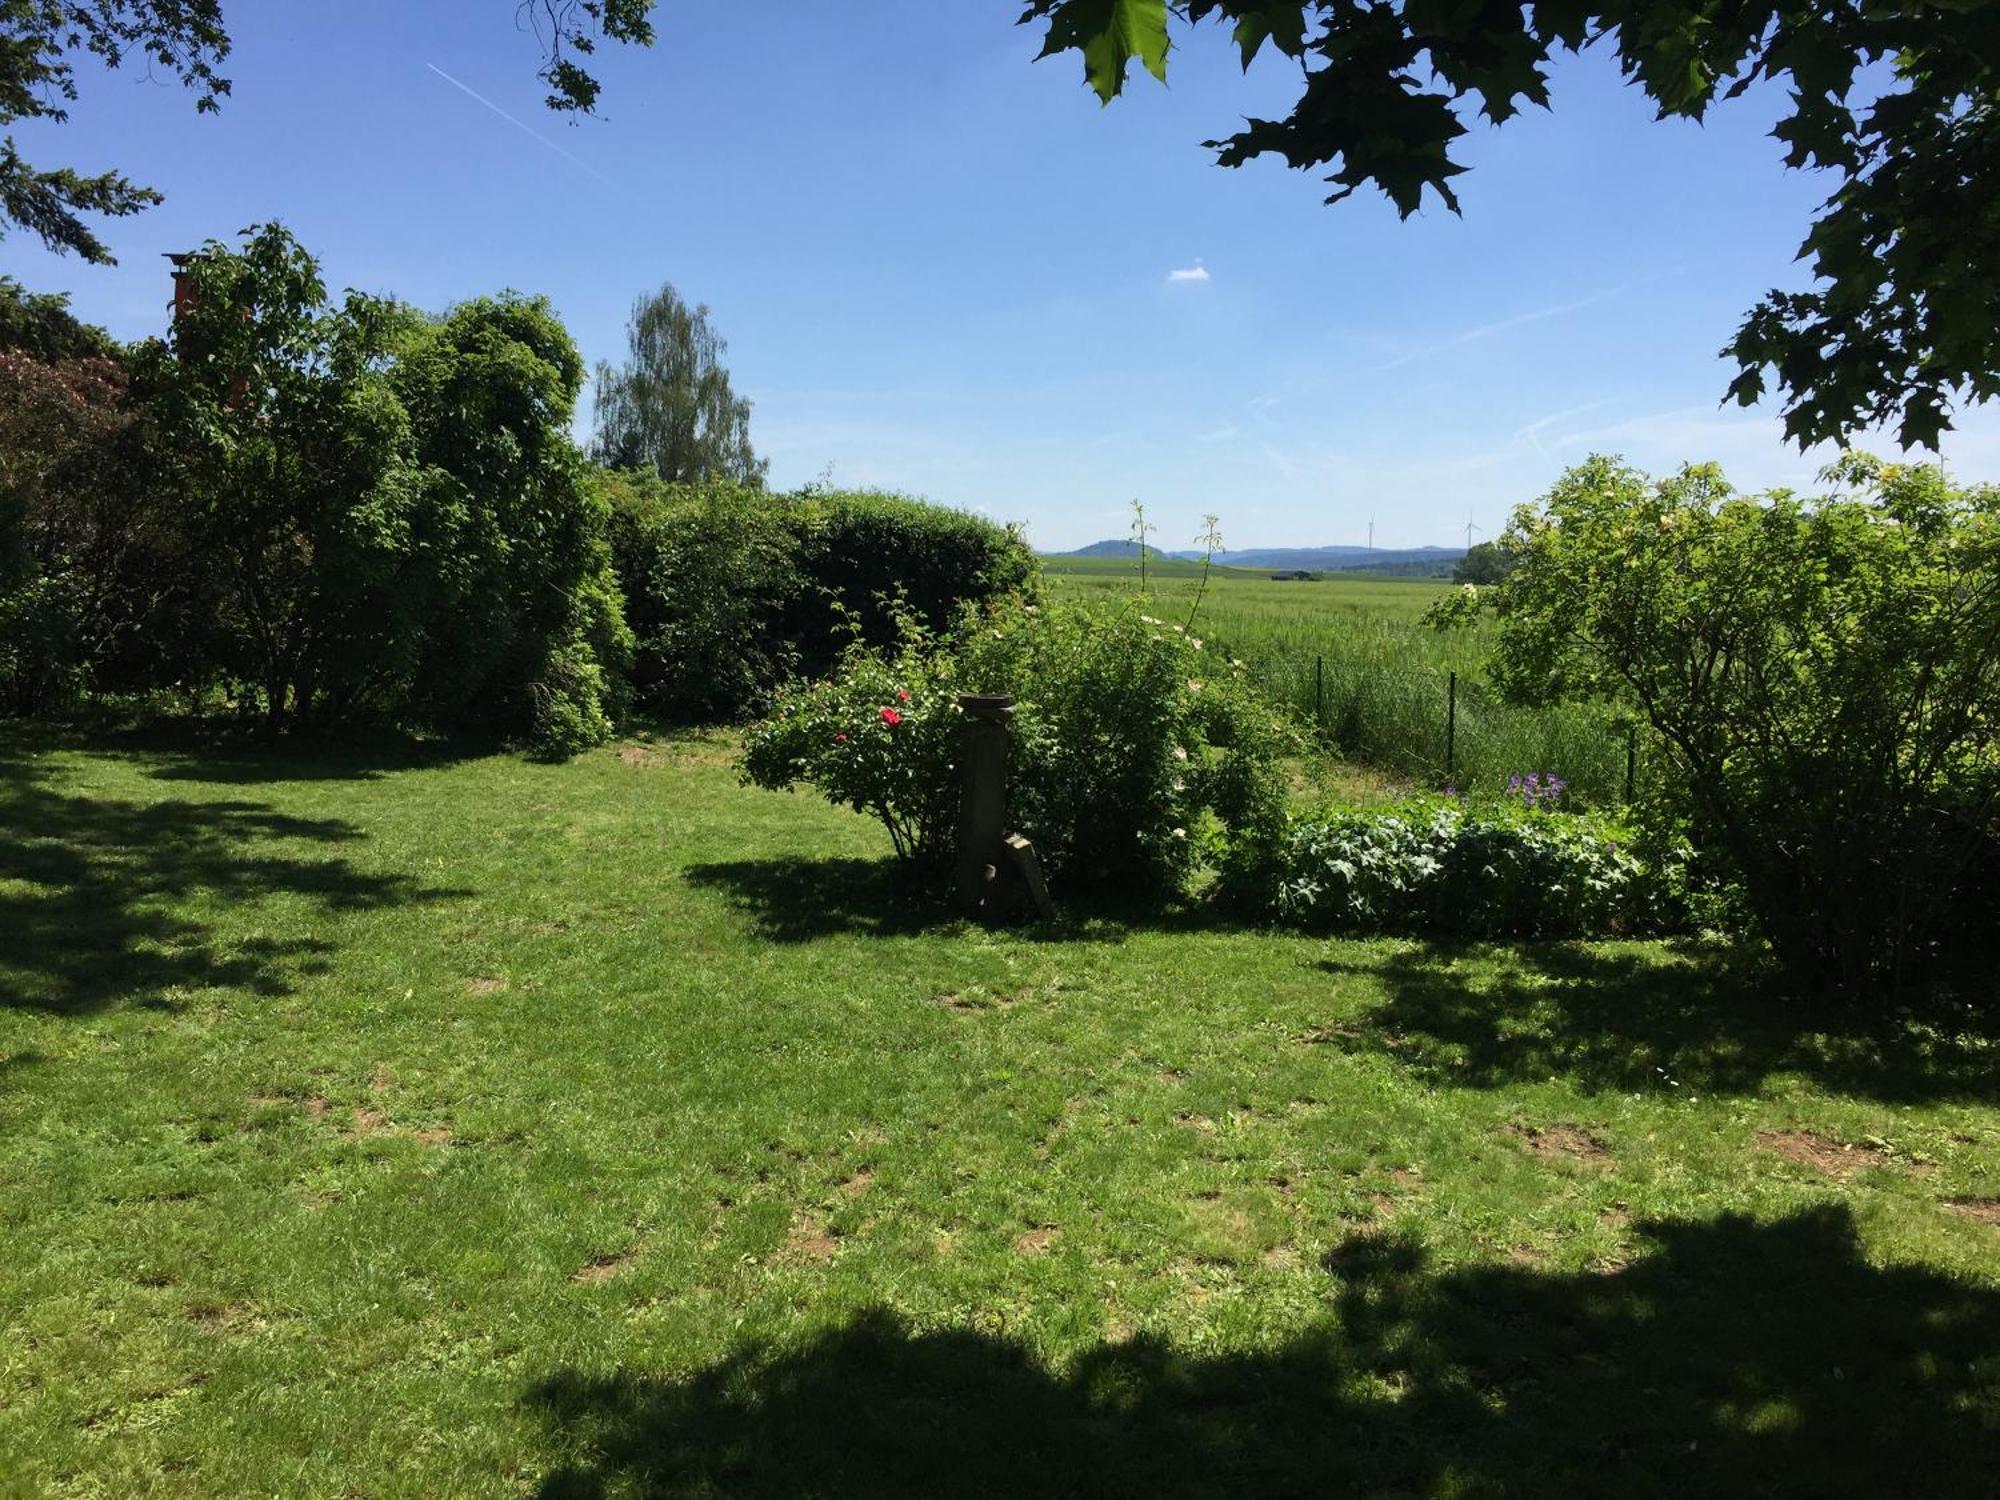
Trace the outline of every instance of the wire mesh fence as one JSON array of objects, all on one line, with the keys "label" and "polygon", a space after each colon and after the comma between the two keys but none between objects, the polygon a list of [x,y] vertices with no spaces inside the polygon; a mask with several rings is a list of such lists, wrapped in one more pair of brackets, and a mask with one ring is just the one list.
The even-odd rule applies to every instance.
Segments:
[{"label": "wire mesh fence", "polygon": [[1377,661],[1339,650],[1327,652],[1270,654],[1245,664],[1272,700],[1286,705],[1335,754],[1407,778],[1422,787],[1501,791],[1511,776],[1535,773],[1560,775],[1577,801],[1606,805],[1630,800],[1642,770],[1642,746],[1630,724],[1605,705],[1584,704],[1534,708],[1508,703],[1482,674],[1422,660]]}]

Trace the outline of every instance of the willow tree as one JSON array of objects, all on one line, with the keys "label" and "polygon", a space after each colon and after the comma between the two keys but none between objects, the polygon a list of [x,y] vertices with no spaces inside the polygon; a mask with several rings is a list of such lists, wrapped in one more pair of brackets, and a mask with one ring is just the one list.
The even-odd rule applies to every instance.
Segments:
[{"label": "willow tree", "polygon": [[600,462],[615,468],[651,468],[669,482],[729,481],[761,487],[767,466],[753,451],[749,433],[751,403],[734,392],[722,360],[727,344],[711,325],[706,305],[690,307],[668,283],[656,292],[636,298],[628,328],[630,359],[620,368],[601,362],[596,375],[594,454]]}]

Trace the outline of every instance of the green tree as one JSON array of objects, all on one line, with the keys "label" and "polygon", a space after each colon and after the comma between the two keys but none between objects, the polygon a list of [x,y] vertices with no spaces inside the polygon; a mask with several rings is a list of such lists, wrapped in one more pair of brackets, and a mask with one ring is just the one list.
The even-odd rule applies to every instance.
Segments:
[{"label": "green tree", "polygon": [[601,362],[596,375],[595,454],[600,462],[615,468],[651,468],[669,483],[762,485],[768,465],[754,453],[749,436],[750,402],[736,395],[721,359],[728,345],[710,324],[707,306],[689,306],[670,284],[635,300],[628,326],[629,360],[621,368]]},{"label": "green tree", "polygon": [[332,303],[312,258],[280,225],[248,230],[239,249],[211,243],[191,268],[194,295],[169,344],[152,344],[138,358],[140,383],[159,411],[191,567],[201,579],[207,654],[227,677],[247,688],[273,728],[374,716],[419,726],[490,729],[562,754],[605,738],[626,636],[605,540],[605,512],[568,430],[582,381],[581,355],[544,300],[515,296],[470,301],[435,319],[356,292]]},{"label": "green tree", "polygon": [[492,728],[527,738],[549,754],[566,754],[607,738],[631,641],[612,569],[607,534],[608,508],[568,430],[583,381],[582,356],[545,299],[510,294],[465,302],[406,337],[388,378],[411,416],[417,460],[440,477],[441,502],[423,544],[443,569],[428,622],[421,670],[412,689],[412,714],[433,722]]},{"label": "green tree", "polygon": [[1286,118],[1248,120],[1240,131],[1208,143],[1228,167],[1270,152],[1297,169],[1327,170],[1334,202],[1372,183],[1407,217],[1431,194],[1457,212],[1452,179],[1466,170],[1451,153],[1471,114],[1500,125],[1526,104],[1549,106],[1548,65],[1557,54],[1602,45],[1666,117],[1702,119],[1711,106],[1765,80],[1789,88],[1790,107],[1775,131],[1791,167],[1829,170],[1837,183],[1801,247],[1818,280],[1809,292],[1772,292],[1750,312],[1726,351],[1740,367],[1729,393],[1747,406],[1775,379],[1789,436],[1806,445],[1895,420],[1903,442],[1935,445],[1954,400],[1986,401],[2000,390],[2000,9],[1980,0],[1786,0],[1721,5],[1709,0],[1532,0],[1524,5],[1401,0],[1029,0],[1021,20],[1046,22],[1044,56],[1079,51],[1088,83],[1106,103],[1121,91],[1131,60],[1165,80],[1174,23],[1228,25],[1246,68],[1268,46],[1300,65],[1303,87]]},{"label": "green tree", "polygon": [[239,250],[212,241],[190,268],[194,294],[167,344],[154,343],[139,354],[140,382],[160,413],[191,550],[210,589],[209,649],[225,674],[255,691],[271,727],[339,718],[398,700],[420,639],[425,561],[413,545],[435,498],[434,477],[417,465],[410,422],[384,371],[411,316],[392,303],[350,292],[340,305],[330,303],[315,260],[279,225],[248,230]]},{"label": "green tree", "polygon": [[1489,541],[1475,544],[1454,563],[1451,575],[1452,581],[1459,584],[1492,585],[1503,582],[1513,570],[1514,560],[1498,542]]},{"label": "green tree", "polygon": [[1589,696],[1627,704],[1653,728],[1669,769],[1668,796],[1698,848],[1726,856],[1778,958],[1801,980],[1861,992],[1899,991],[1963,962],[1987,944],[2000,869],[2000,488],[1956,488],[1933,466],[1891,466],[1857,455],[1826,473],[1835,493],[1812,501],[1781,491],[1758,499],[1734,493],[1714,466],[1692,467],[1659,482],[1603,457],[1568,471],[1540,503],[1518,510],[1504,541],[1519,567],[1488,599],[1500,617],[1499,678],[1513,696],[1535,702]]},{"label": "green tree", "polygon": [[[135,60],[152,75],[177,78],[194,92],[197,112],[216,112],[232,85],[216,71],[231,51],[220,0],[0,0],[0,127],[22,120],[64,121],[79,96],[74,66],[80,54],[113,69]],[[86,176],[70,168],[39,170],[21,158],[11,136],[0,140],[0,234],[11,224],[37,235],[51,249],[106,265],[114,259],[82,215],[128,216],[162,201],[162,194],[111,171]],[[656,0],[520,0],[513,8],[541,44],[550,109],[588,113],[594,109],[600,86],[585,65],[601,40],[647,46],[655,39],[649,16]]]}]

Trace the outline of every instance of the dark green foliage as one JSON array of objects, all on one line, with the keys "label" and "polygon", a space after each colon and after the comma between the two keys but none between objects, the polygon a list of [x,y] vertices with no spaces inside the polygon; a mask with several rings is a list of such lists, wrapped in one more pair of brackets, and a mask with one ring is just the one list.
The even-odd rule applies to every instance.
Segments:
[{"label": "dark green foliage", "polygon": [[427,591],[423,558],[413,544],[438,498],[432,479],[416,462],[409,418],[383,373],[405,316],[388,303],[352,294],[338,307],[329,303],[315,262],[281,227],[267,225],[247,234],[240,252],[214,242],[189,269],[195,296],[176,324],[172,344],[152,344],[138,355],[140,387],[159,413],[180,523],[200,571],[203,648],[225,678],[255,693],[270,726],[328,721],[388,708],[400,700],[419,647]]},{"label": "dark green foliage", "polygon": [[70,313],[68,294],[42,294],[29,292],[15,279],[0,274],[0,352],[17,352],[47,363],[92,356],[112,358],[119,347],[104,329],[83,322]]},{"label": "dark green foliage", "polygon": [[794,671],[799,653],[786,625],[801,614],[807,586],[799,564],[799,530],[785,506],[759,491],[727,486],[667,486],[649,471],[605,471],[597,479],[608,502],[612,554],[634,640],[631,678],[636,697],[654,711],[681,722],[725,722],[745,717],[760,707],[765,694]]},{"label": "dark green foliage", "polygon": [[1452,566],[1451,581],[1460,584],[1491,585],[1501,583],[1513,571],[1514,559],[1496,542],[1482,542],[1474,545]]},{"label": "dark green foliage", "polygon": [[1631,936],[1673,930],[1685,922],[1670,880],[1635,857],[1632,833],[1599,815],[1466,809],[1451,801],[1425,801],[1387,809],[1347,812],[1293,821],[1266,865],[1232,871],[1234,896],[1292,926],[1315,932],[1377,932],[1485,938]]},{"label": "dark green foliage", "polygon": [[[0,0],[0,126],[24,119],[60,122],[68,118],[67,106],[76,100],[75,59],[82,52],[110,69],[135,59],[151,74],[177,77],[196,93],[198,111],[213,111],[231,86],[213,70],[228,54],[230,44],[221,22],[219,0]],[[90,261],[109,264],[114,257],[82,220],[80,214],[129,215],[161,201],[161,194],[112,172],[84,176],[69,168],[39,170],[23,160],[10,136],[0,143],[0,235],[11,225],[26,228],[52,250],[73,252]]]},{"label": "dark green foliage", "polygon": [[820,670],[832,661],[840,640],[823,600],[830,597],[859,625],[865,639],[886,640],[892,635],[889,600],[897,600],[931,631],[947,629],[964,604],[1030,590],[1036,574],[1036,561],[1017,531],[977,516],[906,497],[881,493],[813,490],[801,495],[793,511],[801,544],[800,565],[808,585],[791,620],[808,671]]},{"label": "dark green foliage", "polygon": [[600,39],[647,47],[656,39],[650,16],[657,0],[525,0],[516,13],[527,22],[542,43],[546,60],[539,76],[551,89],[545,102],[551,110],[592,114],[602,86],[577,59],[593,57]]},{"label": "dark green foliage", "polygon": [[92,686],[118,691],[140,678],[159,680],[176,654],[171,606],[190,592],[185,544],[163,506],[150,449],[150,423],[129,396],[127,371],[111,340],[68,317],[58,298],[0,298],[0,308],[14,314],[5,331],[18,347],[0,349],[0,712],[33,713],[60,708]]},{"label": "dark green foliage", "polygon": [[630,359],[620,368],[601,363],[597,372],[595,457],[613,468],[649,468],[669,482],[762,485],[767,465],[754,454],[749,435],[750,402],[736,395],[721,359],[727,343],[710,325],[707,306],[690,307],[669,284],[635,300],[628,328]]},{"label": "dark green foliage", "polygon": [[408,712],[420,718],[524,734],[552,753],[566,753],[604,740],[617,705],[616,682],[629,646],[606,536],[607,508],[567,430],[584,375],[580,355],[545,300],[512,295],[468,301],[407,338],[388,379],[410,413],[416,461],[432,472],[439,496],[418,549],[437,560],[422,663],[412,683]]},{"label": "dark green foliage", "polygon": [[1782,492],[1756,499],[1735,494],[1712,466],[1657,482],[1604,458],[1571,470],[1540,504],[1518,512],[1506,540],[1521,566],[1497,594],[1501,680],[1518,699],[1608,698],[1641,715],[1657,736],[1666,792],[1697,848],[1727,860],[1775,953],[1800,981],[1866,994],[1899,993],[1954,973],[1982,986],[2000,871],[2000,489],[1953,487],[1936,468],[1894,466],[1855,456],[1827,474],[1836,492],[1813,502]]},{"label": "dark green foliage", "polygon": [[184,546],[189,589],[178,605],[190,643],[183,673],[215,673],[233,697],[276,729],[384,718],[415,727],[472,728],[528,740],[551,753],[566,753],[606,737],[627,642],[604,534],[604,509],[567,429],[583,374],[576,348],[543,301],[515,296],[469,302],[434,320],[357,293],[331,305],[312,259],[280,226],[248,232],[240,251],[213,243],[191,268],[194,296],[169,345],[153,344],[138,355],[139,383],[158,415],[175,531]]},{"label": "dark green foliage", "polygon": [[792,675],[827,673],[853,639],[884,646],[899,638],[899,613],[935,632],[954,622],[966,605],[986,603],[1029,586],[1035,561],[1017,534],[982,518],[899,496],[811,491],[781,496],[743,485],[668,485],[646,470],[601,472],[598,487],[610,502],[613,554],[634,637],[633,680],[642,703],[672,718],[691,721],[740,719],[761,711],[770,692]]},{"label": "dark green foliage", "polygon": [[1498,125],[1527,105],[1549,106],[1548,71],[1555,56],[1601,42],[1665,117],[1701,120],[1711,106],[1767,79],[1789,84],[1790,110],[1775,128],[1790,167],[1830,169],[1838,183],[1801,249],[1820,282],[1805,294],[1770,293],[1748,316],[1729,350],[1741,368],[1730,392],[1747,405],[1761,396],[1770,369],[1784,398],[1787,432],[1804,446],[1897,419],[1904,442],[1935,445],[1952,398],[1990,399],[2000,384],[2000,7],[1968,0],[1783,0],[1763,5],[1545,0],[1527,5],[1325,0],[1029,0],[1021,20],[1047,22],[1045,54],[1078,50],[1090,85],[1106,103],[1120,91],[1131,59],[1164,80],[1170,50],[1169,17],[1230,24],[1246,68],[1266,44],[1300,64],[1304,86],[1286,118],[1249,120],[1235,135],[1208,143],[1230,167],[1270,152],[1297,169],[1327,170],[1334,202],[1372,183],[1407,217],[1431,194],[1456,212],[1454,145],[1473,116]]}]

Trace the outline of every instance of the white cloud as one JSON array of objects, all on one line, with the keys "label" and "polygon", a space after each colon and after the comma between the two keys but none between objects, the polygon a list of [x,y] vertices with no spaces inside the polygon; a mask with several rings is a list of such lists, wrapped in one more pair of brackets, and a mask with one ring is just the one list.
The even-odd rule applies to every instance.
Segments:
[{"label": "white cloud", "polygon": [[1211,274],[1201,259],[1197,258],[1193,266],[1169,270],[1166,280],[1169,284],[1204,283],[1211,281]]}]

